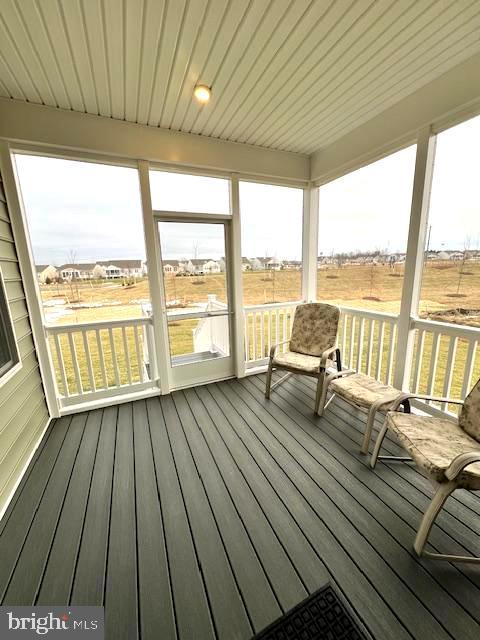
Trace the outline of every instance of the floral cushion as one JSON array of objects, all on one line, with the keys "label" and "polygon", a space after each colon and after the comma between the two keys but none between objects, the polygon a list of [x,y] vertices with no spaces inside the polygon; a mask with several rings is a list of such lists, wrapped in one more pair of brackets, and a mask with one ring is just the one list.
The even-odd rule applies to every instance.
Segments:
[{"label": "floral cushion", "polygon": [[465,399],[461,413],[459,417],[459,425],[464,431],[476,440],[480,442],[480,381],[479,379],[473,388]]},{"label": "floral cushion", "polygon": [[313,356],[321,356],[325,350],[335,345],[339,318],[339,310],[336,306],[320,303],[309,303],[300,305],[296,309],[293,324],[290,342],[290,351]]},{"label": "floral cushion", "polygon": [[[408,451],[419,467],[438,482],[446,482],[444,473],[455,457],[465,452],[480,451],[480,447],[477,441],[471,437],[454,422],[448,419],[395,412],[388,412],[386,418],[389,429],[395,433],[403,446]],[[480,489],[480,463],[473,463],[464,469],[458,478],[461,487],[474,490]]]},{"label": "floral cushion", "polygon": [[273,367],[290,368],[309,373],[318,373],[320,365],[321,358],[290,351],[276,354],[273,360]]},{"label": "floral cushion", "polygon": [[388,410],[395,399],[402,393],[390,385],[386,385],[366,375],[359,373],[353,374],[332,380],[329,386],[330,390],[350,402],[358,406],[366,408],[370,408],[372,404],[382,399],[384,400],[384,404],[379,408],[384,411]]}]

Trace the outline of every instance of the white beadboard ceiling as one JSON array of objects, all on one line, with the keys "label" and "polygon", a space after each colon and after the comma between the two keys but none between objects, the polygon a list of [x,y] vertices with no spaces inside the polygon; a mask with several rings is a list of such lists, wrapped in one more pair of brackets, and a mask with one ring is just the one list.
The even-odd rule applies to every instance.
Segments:
[{"label": "white beadboard ceiling", "polygon": [[[0,0],[0,96],[124,120],[261,146],[309,154],[328,145],[480,50],[480,0]],[[212,101],[202,108],[191,97],[196,83],[212,86]]]}]

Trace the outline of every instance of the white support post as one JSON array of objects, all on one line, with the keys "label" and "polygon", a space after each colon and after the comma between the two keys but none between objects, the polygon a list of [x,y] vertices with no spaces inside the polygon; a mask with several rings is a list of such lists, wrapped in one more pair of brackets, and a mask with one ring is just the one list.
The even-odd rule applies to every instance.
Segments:
[{"label": "white support post", "polygon": [[53,365],[44,327],[43,316],[40,302],[41,298],[34,267],[33,255],[27,233],[27,227],[23,204],[19,195],[20,191],[9,146],[7,142],[0,141],[0,169],[4,186],[15,243],[27,305],[36,353],[38,360],[48,409],[51,418],[59,417],[60,411]]},{"label": "white support post", "polygon": [[246,358],[244,340],[244,320],[243,297],[242,268],[241,241],[241,220],[238,176],[232,174],[230,182],[230,205],[232,217],[230,238],[231,238],[230,254],[231,258],[231,282],[233,291],[231,297],[233,304],[233,325],[234,333],[233,340],[235,375],[240,378],[245,376],[246,364],[245,362]]},{"label": "white support post", "polygon": [[307,302],[316,301],[317,269],[318,235],[319,203],[319,189],[310,183],[303,191],[303,217],[302,252],[302,299]]},{"label": "white support post", "polygon": [[414,331],[412,327],[412,320],[417,316],[423,269],[428,212],[434,163],[436,138],[431,132],[430,126],[419,131],[417,139],[417,148],[411,210],[405,266],[401,305],[398,323],[395,366],[393,382],[395,387],[404,390],[409,390],[414,344]]},{"label": "white support post", "polygon": [[138,166],[143,217],[148,273],[152,311],[154,343],[160,390],[162,394],[170,393],[171,385],[170,377],[168,327],[165,309],[166,309],[164,297],[163,274],[157,230],[153,214],[151,198],[149,174],[149,165],[147,161],[139,160]]}]

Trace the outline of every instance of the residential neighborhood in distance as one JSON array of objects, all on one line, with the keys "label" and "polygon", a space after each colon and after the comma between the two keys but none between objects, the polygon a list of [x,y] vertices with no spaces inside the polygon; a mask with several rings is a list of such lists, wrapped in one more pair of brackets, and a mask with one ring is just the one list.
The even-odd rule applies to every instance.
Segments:
[{"label": "residential neighborhood in distance", "polygon": [[[69,263],[58,266],[44,264],[35,266],[39,283],[46,284],[59,281],[136,278],[141,278],[147,276],[147,265],[145,261],[138,259],[120,259],[109,261],[98,261],[94,263]],[[164,259],[163,264],[164,275],[183,276],[204,275],[225,272],[225,258],[215,259]],[[317,269],[330,264],[368,264],[372,263],[387,264],[403,263],[405,259],[405,253],[384,253],[378,251],[365,253],[359,252],[343,253],[317,256]],[[300,270],[302,265],[300,260],[284,260],[270,256],[252,258],[242,257],[242,271],[265,271]],[[425,251],[425,259],[443,261],[480,260],[480,251],[476,250],[468,251]]]},{"label": "residential neighborhood in distance", "polygon": [[[147,265],[145,261],[120,259],[109,261],[98,261],[94,263],[68,263],[58,266],[47,264],[36,265],[37,280],[42,284],[47,284],[59,281],[84,280],[135,278],[140,278],[147,275]],[[184,276],[213,274],[225,272],[225,261],[223,257],[217,260],[209,259],[190,259],[186,260],[168,259],[163,260],[163,270],[166,275]],[[301,269],[301,260],[282,260],[275,257],[260,257],[250,258],[242,257],[242,271],[256,271],[267,270],[272,271]]]}]

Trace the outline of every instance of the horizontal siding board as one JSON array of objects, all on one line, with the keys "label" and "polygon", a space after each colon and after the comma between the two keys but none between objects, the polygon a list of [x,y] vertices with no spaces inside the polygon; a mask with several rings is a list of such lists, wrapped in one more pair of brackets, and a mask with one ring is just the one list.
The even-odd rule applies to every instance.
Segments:
[{"label": "horizontal siding board", "polygon": [[16,424],[17,428],[17,436],[10,449],[9,454],[2,463],[0,469],[0,487],[2,487],[11,477],[15,470],[20,471],[23,470],[18,468],[18,462],[24,453],[26,445],[30,443],[33,448],[37,443],[31,443],[32,434],[35,430],[37,418],[40,414],[42,418],[43,427],[47,425],[48,419],[48,415],[42,406],[42,401],[41,397],[37,404],[32,402],[28,407],[17,416]]},{"label": "horizontal siding board", "polygon": [[26,383],[24,383],[23,387],[25,391],[25,395],[18,393],[11,396],[7,401],[2,404],[2,423],[3,427],[0,433],[0,464],[6,462],[10,456],[10,448],[15,441],[19,434],[17,426],[23,415],[27,414],[31,411],[32,403],[36,406],[39,404],[43,395],[43,389],[40,381],[34,376],[30,376]]},{"label": "horizontal siding board", "polygon": [[28,318],[28,310],[25,298],[22,300],[16,300],[10,304],[10,309],[13,320],[16,322],[21,319]]},{"label": "horizontal siding board", "polygon": [[0,510],[4,507],[12,488],[19,479],[26,461],[38,443],[38,437],[48,421],[48,414],[40,372],[38,366],[19,265],[2,184],[0,179],[0,266],[4,280],[18,348],[22,364],[18,372],[0,388]]},{"label": "horizontal siding board", "polygon": [[39,440],[48,423],[49,417],[47,410],[39,407],[39,410],[33,412],[28,421],[29,426],[28,430],[22,431],[22,437],[18,438],[12,450],[15,460],[15,465],[10,468],[10,473],[5,473],[0,484],[0,493],[8,497],[24,472],[26,464],[33,452],[39,444]]},{"label": "horizontal siding board", "polygon": [[11,242],[7,242],[0,238],[0,258],[3,260],[17,261],[17,256],[16,251],[14,246]]},{"label": "horizontal siding board", "polygon": [[34,368],[38,367],[38,362],[35,353],[31,351],[22,361],[22,367],[18,374],[6,382],[0,389],[0,406],[13,393],[21,391],[21,386],[25,381],[27,377],[32,375]]},{"label": "horizontal siding board", "polygon": [[12,232],[10,223],[2,218],[1,215],[1,211],[0,213],[0,238],[5,241],[14,243],[13,242],[13,234]]}]

